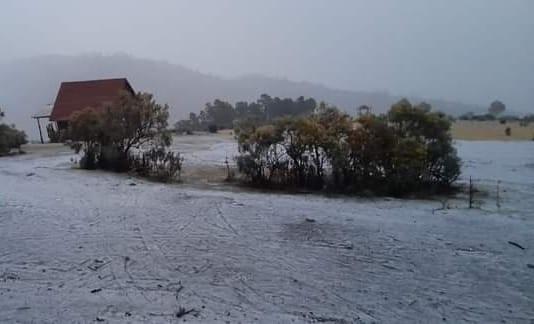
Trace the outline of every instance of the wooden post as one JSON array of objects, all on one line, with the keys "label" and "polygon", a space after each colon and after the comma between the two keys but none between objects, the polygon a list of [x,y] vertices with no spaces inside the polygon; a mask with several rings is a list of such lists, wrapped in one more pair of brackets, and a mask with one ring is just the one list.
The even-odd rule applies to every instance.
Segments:
[{"label": "wooden post", "polygon": [[473,188],[472,179],[470,176],[469,181],[469,207],[470,209],[473,208]]},{"label": "wooden post", "polygon": [[38,117],[36,118],[37,122],[39,131],[41,143],[44,144],[44,141],[41,128],[39,119]]},{"label": "wooden post", "polygon": [[497,207],[500,209],[501,205],[500,200],[500,182],[502,181],[498,180],[497,185],[496,202]]}]

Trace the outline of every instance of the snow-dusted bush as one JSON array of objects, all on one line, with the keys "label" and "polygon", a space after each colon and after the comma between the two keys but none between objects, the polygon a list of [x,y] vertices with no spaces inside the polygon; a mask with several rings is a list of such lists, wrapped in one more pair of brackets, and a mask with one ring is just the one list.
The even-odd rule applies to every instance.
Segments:
[{"label": "snow-dusted bush", "polygon": [[165,147],[152,148],[152,149],[135,154],[130,155],[129,164],[132,170],[142,176],[166,182],[179,179],[182,168],[183,159],[179,153],[176,153],[167,151]]},{"label": "snow-dusted bush", "polygon": [[251,184],[265,186],[286,187],[290,186],[307,188],[357,192],[370,191],[380,194],[400,195],[416,191],[449,188],[457,178],[460,172],[460,164],[449,133],[450,121],[444,114],[431,112],[429,105],[412,106],[407,100],[403,100],[393,106],[387,115],[377,116],[366,114],[353,121],[345,114],[323,104],[313,116],[281,119],[270,125],[258,127],[247,127],[236,130],[239,145],[240,155],[237,160],[239,170]]},{"label": "snow-dusted bush", "polygon": [[[158,178],[169,178],[176,175],[181,169],[181,159],[179,155],[171,153],[166,150],[170,145],[172,139],[167,129],[169,113],[167,104],[163,106],[156,103],[151,94],[141,93],[134,95],[124,93],[116,103],[102,109],[87,108],[74,114],[69,125],[68,138],[81,144],[78,149],[84,153],[80,163],[81,168],[99,168],[119,171],[142,170],[144,174]],[[139,161],[138,152],[134,155],[133,151],[143,152]]]},{"label": "snow-dusted bush", "polygon": [[[16,130],[15,125],[0,124],[0,156],[4,155],[9,154],[12,149],[19,149],[20,151],[20,146],[27,143],[25,131]],[[0,110],[0,119],[4,118],[4,112]]]}]

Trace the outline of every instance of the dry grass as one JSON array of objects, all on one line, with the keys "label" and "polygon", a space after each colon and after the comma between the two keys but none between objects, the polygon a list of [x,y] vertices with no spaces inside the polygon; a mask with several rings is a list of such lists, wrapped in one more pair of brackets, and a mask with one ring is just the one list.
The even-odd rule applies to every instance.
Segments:
[{"label": "dry grass", "polygon": [[[501,124],[497,121],[468,121],[458,120],[452,124],[451,132],[454,139],[467,140],[501,140],[506,141],[529,140],[534,140],[534,124],[532,123],[526,127],[520,126],[519,122],[508,122],[505,124]],[[506,137],[505,130],[507,127],[511,127],[511,135]]]}]

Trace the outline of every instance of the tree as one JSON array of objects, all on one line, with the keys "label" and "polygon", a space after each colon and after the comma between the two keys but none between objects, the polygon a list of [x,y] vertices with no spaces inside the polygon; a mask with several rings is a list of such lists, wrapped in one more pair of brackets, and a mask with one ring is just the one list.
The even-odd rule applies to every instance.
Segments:
[{"label": "tree", "polygon": [[84,169],[96,169],[98,157],[99,156],[104,135],[104,131],[103,124],[104,114],[92,108],[88,108],[75,112],[72,117],[69,125],[68,136],[72,141],[77,141],[81,144],[74,147],[77,153],[81,150],[83,150],[84,154],[80,161],[80,167]]},{"label": "tree", "polygon": [[128,154],[132,148],[139,148],[145,144],[160,145],[166,146],[170,145],[170,136],[167,131],[169,112],[169,107],[166,105],[162,106],[156,103],[151,94],[145,93],[139,93],[134,96],[124,93],[116,103],[106,108],[104,112],[104,117],[102,121],[103,133],[102,143],[104,147],[109,148],[111,154],[118,154],[118,159],[122,161],[128,158]]},{"label": "tree", "polygon": [[97,162],[99,167],[119,171],[125,171],[129,169],[128,163],[132,149],[140,149],[146,145],[154,147],[169,147],[171,138],[167,130],[169,113],[167,105],[162,106],[155,102],[152,95],[147,93],[140,93],[133,95],[123,92],[117,102],[101,110],[96,110],[92,108],[87,108],[75,114],[71,120],[69,130],[69,137],[73,140],[82,142],[88,167],[92,166],[92,161]]},{"label": "tree", "polygon": [[506,110],[506,106],[500,101],[496,100],[497,101],[493,101],[488,109],[488,111],[491,115],[496,116],[500,115],[502,113]]},{"label": "tree", "polygon": [[263,111],[264,109],[266,117],[270,120],[286,116],[304,116],[313,113],[317,105],[315,100],[311,98],[307,99],[301,96],[295,101],[290,98],[284,98],[282,99],[278,97],[272,98],[267,95],[262,95],[258,103],[263,106]]},{"label": "tree", "polygon": [[294,106],[292,113],[292,115],[301,116],[309,115],[313,113],[317,107],[317,105],[316,101],[312,98],[305,99],[303,96],[301,96],[295,101]]},{"label": "tree", "polygon": [[198,130],[200,127],[200,122],[199,118],[195,113],[191,112],[189,115],[189,119],[191,123],[191,126],[192,130]]},{"label": "tree", "polygon": [[191,129],[209,131],[208,126],[217,126],[218,129],[231,128],[235,128],[235,124],[250,123],[254,124],[258,126],[264,124],[268,121],[289,116],[305,116],[313,114],[317,107],[316,101],[312,98],[306,98],[301,96],[294,100],[290,98],[281,98],[277,97],[273,98],[266,94],[262,94],[256,102],[250,102],[241,101],[236,103],[234,108],[230,103],[217,99],[212,103],[207,103],[203,110],[197,115],[191,112],[188,120],[179,121],[175,127],[177,131],[187,131]]},{"label": "tree", "polygon": [[278,171],[282,171],[286,168],[287,164],[280,153],[280,143],[282,139],[278,129],[272,125],[268,125],[255,128],[256,127],[241,129],[238,133],[238,147],[241,154],[237,159],[238,169],[249,177],[252,183],[265,185],[272,183],[276,176]]},{"label": "tree", "polygon": [[449,118],[444,114],[439,112],[431,112],[427,107],[413,106],[406,100],[404,99],[393,105],[388,114],[388,119],[401,138],[414,138],[423,145],[425,151],[426,159],[424,172],[420,174],[420,181],[428,183],[436,183],[444,186],[448,186],[457,179],[460,173],[460,163],[455,150],[452,144],[452,138],[450,134],[451,122]]},{"label": "tree", "polygon": [[261,105],[257,103],[253,102],[250,103],[246,102],[238,102],[235,104],[236,118],[242,120],[248,119],[249,120],[254,120],[259,121],[264,119],[265,115]]},{"label": "tree", "polygon": [[365,105],[360,105],[362,106],[359,106],[357,110],[358,110],[358,115],[361,116],[367,115],[371,113],[371,108],[369,106]]},{"label": "tree", "polygon": [[232,105],[227,102],[217,99],[212,103],[207,103],[201,116],[203,122],[208,125],[214,125],[220,129],[227,129],[233,127],[233,122],[236,116],[235,110]]}]

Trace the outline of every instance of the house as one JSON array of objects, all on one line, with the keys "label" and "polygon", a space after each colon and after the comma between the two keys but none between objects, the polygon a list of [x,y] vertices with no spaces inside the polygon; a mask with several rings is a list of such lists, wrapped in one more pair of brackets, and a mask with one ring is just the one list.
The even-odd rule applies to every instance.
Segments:
[{"label": "house", "polygon": [[73,113],[89,107],[97,109],[106,107],[119,99],[121,93],[126,92],[136,94],[126,78],[118,78],[114,79],[91,80],[85,81],[62,82],[51,112],[49,120],[56,123],[56,127],[60,131],[64,130],[68,127],[68,123]]}]

